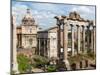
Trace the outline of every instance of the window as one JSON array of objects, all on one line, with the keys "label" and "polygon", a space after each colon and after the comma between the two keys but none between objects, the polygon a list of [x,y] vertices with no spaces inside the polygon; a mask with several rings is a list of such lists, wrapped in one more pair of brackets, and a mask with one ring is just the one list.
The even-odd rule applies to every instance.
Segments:
[{"label": "window", "polygon": [[30,26],[29,31],[31,34],[32,32],[32,28]]},{"label": "window", "polygon": [[32,46],[33,40],[34,39],[29,39],[30,46],[31,44]]}]

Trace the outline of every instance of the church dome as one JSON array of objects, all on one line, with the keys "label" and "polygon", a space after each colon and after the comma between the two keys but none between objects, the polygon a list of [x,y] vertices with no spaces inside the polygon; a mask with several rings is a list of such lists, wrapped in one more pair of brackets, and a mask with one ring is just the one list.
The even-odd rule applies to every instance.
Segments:
[{"label": "church dome", "polygon": [[27,24],[34,24],[35,22],[35,21],[31,13],[30,14],[30,9],[27,9],[27,11],[25,15],[22,20],[22,23]]}]

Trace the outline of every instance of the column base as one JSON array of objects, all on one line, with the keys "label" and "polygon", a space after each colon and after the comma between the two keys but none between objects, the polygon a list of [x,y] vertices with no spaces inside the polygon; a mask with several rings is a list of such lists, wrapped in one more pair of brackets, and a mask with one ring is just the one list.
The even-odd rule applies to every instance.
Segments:
[{"label": "column base", "polygon": [[71,56],[75,56],[75,53],[71,55]]},{"label": "column base", "polygon": [[67,70],[70,70],[70,65],[68,60],[67,59],[62,61],[65,63]]},{"label": "column base", "polygon": [[83,51],[78,51],[78,54],[81,54],[82,52]]},{"label": "column base", "polygon": [[19,74],[18,68],[18,64],[16,63],[12,63],[12,73],[15,74]]},{"label": "column base", "polygon": [[78,63],[76,63],[76,70],[79,70],[80,68],[80,64]]}]

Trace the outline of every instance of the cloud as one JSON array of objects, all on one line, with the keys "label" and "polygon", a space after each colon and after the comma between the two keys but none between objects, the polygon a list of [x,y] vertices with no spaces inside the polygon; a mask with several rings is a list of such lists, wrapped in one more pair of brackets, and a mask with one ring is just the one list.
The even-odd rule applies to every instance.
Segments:
[{"label": "cloud", "polygon": [[12,14],[16,15],[17,19],[16,17],[17,23],[18,26],[21,22],[22,18],[26,12],[26,10],[28,7],[27,6],[22,4],[23,3],[17,3],[13,6],[12,7]]},{"label": "cloud", "polygon": [[95,8],[91,6],[83,6],[71,5],[59,4],[55,4],[41,3],[27,2],[11,2],[13,3],[12,6],[12,13],[17,15],[17,24],[20,25],[21,23],[21,21],[23,17],[26,13],[26,9],[29,8],[31,9],[31,12],[37,24],[40,24],[38,25],[44,27],[42,28],[47,28],[52,26],[56,24],[56,19],[55,21],[54,16],[64,15],[68,15],[71,11],[77,11],[81,16],[81,17],[89,19],[95,19]]},{"label": "cloud", "polygon": [[[54,14],[51,12],[47,10],[46,11],[44,7],[44,10],[40,10],[40,6],[39,4],[38,7],[37,6],[37,4],[35,7],[35,4],[33,6],[32,3],[30,4],[31,6],[30,8],[26,3],[16,2],[12,7],[12,14],[15,14],[17,17],[17,25],[20,25],[21,23],[22,18],[23,18],[26,13],[26,9],[29,8],[33,9],[31,11],[31,12],[37,23],[41,25],[44,23],[46,23],[45,21],[47,20],[48,22],[52,20],[48,18],[52,18],[57,14]],[[48,8],[48,9],[52,9],[50,8],[52,7]],[[48,4],[47,6],[49,6]],[[36,7],[37,7],[37,8],[34,8]],[[43,24],[45,25],[47,24]]]},{"label": "cloud", "polygon": [[[93,19],[91,20],[95,19],[95,7],[89,6],[76,6],[78,7],[74,7],[69,11],[78,11],[76,12],[80,13],[81,17],[89,19]],[[90,15],[92,16],[89,16]]]}]

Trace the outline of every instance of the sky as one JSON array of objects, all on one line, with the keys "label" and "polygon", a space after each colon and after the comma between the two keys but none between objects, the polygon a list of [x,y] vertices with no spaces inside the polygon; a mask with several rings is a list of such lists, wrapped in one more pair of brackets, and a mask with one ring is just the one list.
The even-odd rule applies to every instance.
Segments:
[{"label": "sky", "polygon": [[95,6],[78,5],[64,4],[47,3],[31,2],[27,2],[23,1],[25,2],[20,1],[12,0],[12,14],[17,16],[16,21],[17,25],[20,25],[21,23],[22,18],[23,18],[26,13],[26,9],[29,8],[31,12],[33,17],[35,20],[37,25],[40,25],[38,26],[44,29],[46,29],[50,27],[56,26],[56,19],[55,21],[54,16],[58,16],[63,15],[68,16],[70,12],[75,11],[79,13],[81,17],[87,19],[91,20],[95,20]]}]

